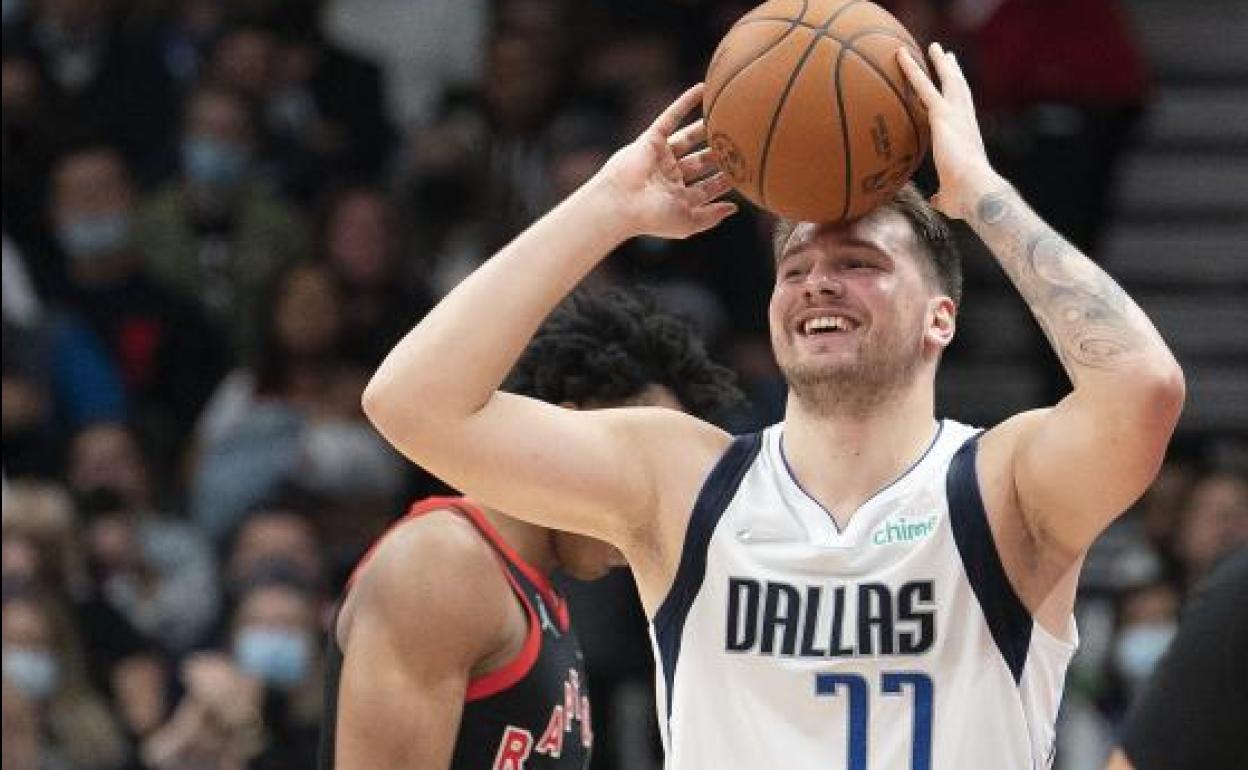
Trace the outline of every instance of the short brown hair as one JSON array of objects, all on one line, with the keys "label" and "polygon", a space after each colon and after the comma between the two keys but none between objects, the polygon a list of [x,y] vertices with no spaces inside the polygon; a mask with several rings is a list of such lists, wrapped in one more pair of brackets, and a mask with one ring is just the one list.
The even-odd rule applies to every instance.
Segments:
[{"label": "short brown hair", "polygon": [[[930,205],[926,198],[912,182],[902,187],[884,207],[891,208],[905,218],[915,235],[917,243],[928,258],[922,264],[926,267],[929,277],[933,278],[942,290],[957,303],[961,303],[963,282],[960,256],[947,219]],[[773,263],[778,263],[788,241],[799,222],[786,219],[779,219],[773,231]]]}]

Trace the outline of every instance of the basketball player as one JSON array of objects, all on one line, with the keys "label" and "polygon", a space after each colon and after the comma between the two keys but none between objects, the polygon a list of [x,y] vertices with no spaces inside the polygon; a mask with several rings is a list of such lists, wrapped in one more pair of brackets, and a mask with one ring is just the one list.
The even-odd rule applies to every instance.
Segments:
[{"label": "basketball player", "polygon": [[[595,579],[621,560],[617,551],[603,542],[529,524],[465,498],[435,498],[419,503],[373,547],[352,578],[330,638],[325,722],[320,759],[322,770],[373,770],[377,768],[476,770],[587,769],[592,739],[592,722],[580,650],[563,600],[552,587],[549,574],[557,568],[576,578]],[[726,369],[712,364],[689,326],[656,310],[645,296],[612,291],[574,296],[559,309],[537,335],[511,374],[508,390],[552,403],[589,409],[626,405],[686,408],[703,417],[718,412],[740,398]]]},{"label": "basketball player", "polygon": [[704,125],[677,127],[703,96],[700,85],[686,92],[588,182],[459,285],[389,354],[364,393],[365,410],[384,435],[411,459],[480,500],[538,523],[604,539],[620,548],[631,565],[650,624],[657,659],[658,709],[669,767],[685,769],[1011,770],[1048,766],[1064,671],[1076,643],[1071,611],[1079,568],[1091,541],[1145,489],[1159,466],[1185,398],[1182,371],[1149,320],[1115,282],[1038,218],[986,159],[968,84],[953,57],[934,45],[930,52],[943,92],[909,56],[900,62],[928,111],[941,187],[932,204],[946,216],[964,219],[987,245],[1047,334],[1075,387],[1058,405],[1014,416],[984,433],[933,414],[938,359],[954,335],[960,276],[945,224],[913,190],[850,224],[788,223],[777,234],[775,285],[768,311],[774,353],[791,387],[783,422],[755,435],[733,437],[687,414],[643,407],[577,413],[497,390],[546,313],[612,249],[631,236],[685,237],[713,226],[733,212],[733,204],[717,200],[730,186],[703,148]]}]

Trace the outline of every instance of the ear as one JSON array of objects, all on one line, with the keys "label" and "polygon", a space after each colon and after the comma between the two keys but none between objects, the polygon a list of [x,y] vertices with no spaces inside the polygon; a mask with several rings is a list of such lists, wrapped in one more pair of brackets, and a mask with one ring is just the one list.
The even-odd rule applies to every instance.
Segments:
[{"label": "ear", "polygon": [[925,335],[926,339],[940,351],[944,350],[953,340],[956,330],[956,320],[957,306],[949,296],[941,295],[929,300],[929,322]]}]

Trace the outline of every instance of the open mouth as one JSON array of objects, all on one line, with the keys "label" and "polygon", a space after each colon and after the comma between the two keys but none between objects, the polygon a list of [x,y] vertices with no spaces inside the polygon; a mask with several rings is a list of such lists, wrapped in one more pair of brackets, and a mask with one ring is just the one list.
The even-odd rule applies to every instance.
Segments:
[{"label": "open mouth", "polygon": [[852,318],[840,315],[825,315],[806,319],[799,327],[801,335],[809,337],[849,332],[857,329],[860,324]]}]

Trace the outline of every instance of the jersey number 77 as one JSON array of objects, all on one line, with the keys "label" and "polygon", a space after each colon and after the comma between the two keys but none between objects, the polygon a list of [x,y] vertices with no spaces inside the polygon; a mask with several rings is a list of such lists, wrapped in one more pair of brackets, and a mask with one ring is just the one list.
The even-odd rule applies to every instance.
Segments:
[{"label": "jersey number 77", "polygon": [[[848,716],[848,770],[868,770],[867,757],[867,743],[870,705],[867,679],[861,675],[852,673],[819,673],[815,679],[816,696],[839,696],[842,690],[847,691],[849,701]],[[910,770],[930,770],[932,721],[933,683],[927,674],[919,672],[882,672],[880,676],[880,691],[884,697],[904,696],[903,688],[910,687],[913,699],[913,720]]]}]

